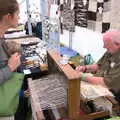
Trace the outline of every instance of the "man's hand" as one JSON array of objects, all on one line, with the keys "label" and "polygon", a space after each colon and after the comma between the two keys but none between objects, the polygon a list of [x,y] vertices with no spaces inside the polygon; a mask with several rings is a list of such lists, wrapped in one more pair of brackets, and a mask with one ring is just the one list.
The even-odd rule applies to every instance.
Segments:
[{"label": "man's hand", "polygon": [[79,66],[76,67],[76,71],[79,72],[88,72],[88,73],[92,72],[96,72],[98,69],[98,65],[97,64],[93,64],[91,65]]},{"label": "man's hand", "polygon": [[80,72],[85,72],[86,70],[86,66],[77,66],[75,70],[79,73]]},{"label": "man's hand", "polygon": [[94,77],[87,77],[88,82],[96,85],[101,85],[105,87],[106,87],[104,80],[104,78],[102,77],[98,77],[92,76]]}]

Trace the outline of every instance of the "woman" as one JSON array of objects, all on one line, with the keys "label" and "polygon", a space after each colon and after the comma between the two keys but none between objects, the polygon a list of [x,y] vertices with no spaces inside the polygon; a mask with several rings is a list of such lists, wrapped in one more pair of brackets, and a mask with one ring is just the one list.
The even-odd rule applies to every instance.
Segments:
[{"label": "woman", "polygon": [[4,50],[2,43],[4,43],[3,38],[1,38],[5,35],[4,34],[9,28],[13,28],[17,27],[18,23],[19,15],[19,8],[18,4],[16,0],[0,0],[0,62],[3,63],[1,67],[5,66],[3,67],[5,68],[0,68],[0,84],[7,81],[7,80],[10,76],[13,71],[17,69],[17,68],[20,64],[20,55],[17,53],[15,53],[9,57],[9,56],[6,50]]},{"label": "woman", "polygon": [[[14,72],[20,64],[20,54],[17,53],[17,52],[11,55],[10,55],[8,50],[7,50],[5,46],[7,46],[4,41],[3,37],[5,32],[10,28],[14,28],[17,27],[19,18],[19,6],[17,1],[15,0],[0,0],[0,85],[5,82],[7,82],[7,81],[12,74],[13,70]],[[4,118],[0,117],[0,120],[12,120],[12,118],[15,119],[12,116],[8,118]]]}]

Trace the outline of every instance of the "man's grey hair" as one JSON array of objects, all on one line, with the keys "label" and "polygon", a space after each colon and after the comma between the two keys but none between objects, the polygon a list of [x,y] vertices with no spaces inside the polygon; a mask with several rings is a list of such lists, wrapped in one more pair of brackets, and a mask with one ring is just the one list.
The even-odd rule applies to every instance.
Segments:
[{"label": "man's grey hair", "polygon": [[104,42],[106,40],[111,40],[116,43],[119,44],[120,44],[120,31],[118,30],[109,30],[103,34],[103,38]]}]

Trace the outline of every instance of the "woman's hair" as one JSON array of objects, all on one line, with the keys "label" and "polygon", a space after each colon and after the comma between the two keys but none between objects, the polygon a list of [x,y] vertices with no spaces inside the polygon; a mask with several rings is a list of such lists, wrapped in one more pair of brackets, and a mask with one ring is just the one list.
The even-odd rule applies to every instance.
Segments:
[{"label": "woman's hair", "polygon": [[12,14],[18,10],[19,8],[17,0],[0,0],[0,20],[2,20],[3,16],[9,13]]}]

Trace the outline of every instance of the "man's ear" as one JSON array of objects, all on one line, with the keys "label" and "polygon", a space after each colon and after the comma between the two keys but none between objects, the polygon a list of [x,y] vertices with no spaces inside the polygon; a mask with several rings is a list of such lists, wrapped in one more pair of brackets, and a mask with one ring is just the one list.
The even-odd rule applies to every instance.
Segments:
[{"label": "man's ear", "polygon": [[118,47],[120,50],[120,43],[115,43]]}]

